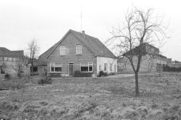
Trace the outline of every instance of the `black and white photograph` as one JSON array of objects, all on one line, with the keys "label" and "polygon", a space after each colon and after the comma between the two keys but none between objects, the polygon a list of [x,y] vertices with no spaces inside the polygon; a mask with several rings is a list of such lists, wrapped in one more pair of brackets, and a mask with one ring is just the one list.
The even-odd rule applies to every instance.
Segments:
[{"label": "black and white photograph", "polygon": [[0,0],[0,120],[181,120],[181,6],[181,2],[168,0]]}]

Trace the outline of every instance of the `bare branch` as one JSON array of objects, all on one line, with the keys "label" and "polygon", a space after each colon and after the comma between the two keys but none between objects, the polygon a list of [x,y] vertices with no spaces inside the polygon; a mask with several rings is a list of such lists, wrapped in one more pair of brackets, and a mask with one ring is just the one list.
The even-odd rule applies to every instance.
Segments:
[{"label": "bare branch", "polygon": [[[163,24],[163,17],[159,16],[154,16],[153,11],[154,13],[154,9],[151,8],[145,11],[139,9],[134,6],[132,10],[127,12],[125,16],[125,24],[122,25],[124,25],[121,30],[120,26],[116,27],[113,27],[112,31],[110,33],[112,36],[105,42],[111,44],[113,43],[113,41],[118,44],[113,47],[117,47],[121,49],[118,50],[122,50],[119,52],[124,54],[122,55],[125,56],[129,61],[135,74],[136,87],[137,86],[138,88],[138,73],[140,68],[142,57],[147,54],[150,54],[143,45],[146,43],[152,44],[150,43],[156,42],[160,44],[165,38],[169,38],[165,32],[167,30],[168,26],[165,27]],[[136,91],[138,92],[137,88]]]}]

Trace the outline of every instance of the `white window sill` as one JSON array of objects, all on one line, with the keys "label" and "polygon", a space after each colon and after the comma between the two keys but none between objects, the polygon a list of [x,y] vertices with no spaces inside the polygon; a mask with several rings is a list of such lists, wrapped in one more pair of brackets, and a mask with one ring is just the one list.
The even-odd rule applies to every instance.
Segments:
[{"label": "white window sill", "polygon": [[86,71],[81,71],[79,72],[86,73],[93,73],[93,71],[89,71],[85,72]]},{"label": "white window sill", "polygon": [[61,72],[48,72],[51,73],[63,73]]}]

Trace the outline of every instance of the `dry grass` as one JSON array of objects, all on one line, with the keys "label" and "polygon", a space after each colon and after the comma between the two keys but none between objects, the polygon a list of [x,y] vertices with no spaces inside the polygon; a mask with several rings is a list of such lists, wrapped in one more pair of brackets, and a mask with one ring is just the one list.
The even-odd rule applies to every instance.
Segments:
[{"label": "dry grass", "polygon": [[[118,77],[104,77],[95,79],[89,78],[68,78],[54,79],[53,84],[43,86],[39,85],[35,81],[35,79],[31,80],[33,84],[29,82],[25,88],[16,90],[0,91],[0,97],[1,101],[0,108],[0,117],[15,118],[18,120],[25,119],[47,119],[51,120],[52,119],[75,120],[81,119],[90,120],[109,119],[113,120],[122,119],[134,119],[138,118],[150,120],[154,118],[155,120],[160,119],[174,119],[181,117],[181,110],[180,106],[181,100],[181,93],[180,89],[181,83],[181,74],[171,73],[164,73],[161,78],[159,75],[142,75],[139,77],[140,83],[140,97],[134,97],[134,77],[126,77],[122,78]],[[169,115],[168,112],[172,112]]]}]

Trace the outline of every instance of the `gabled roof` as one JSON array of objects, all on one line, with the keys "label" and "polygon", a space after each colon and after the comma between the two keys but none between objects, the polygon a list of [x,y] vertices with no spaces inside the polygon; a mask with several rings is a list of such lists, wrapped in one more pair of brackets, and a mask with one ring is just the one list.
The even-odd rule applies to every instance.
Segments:
[{"label": "gabled roof", "polygon": [[114,54],[102,43],[99,39],[88,35],[87,34],[78,32],[73,30],[69,30],[59,42],[58,42],[50,48],[39,57],[42,60],[46,60],[47,56],[48,58],[50,54],[51,56],[51,54],[60,44],[69,33],[72,33],[86,48],[96,56],[101,57],[103,57],[116,58]]},{"label": "gabled roof", "polygon": [[[123,56],[132,55],[137,55],[141,53],[143,54],[141,55],[145,55],[149,53],[149,54],[151,53],[146,50],[146,46],[148,46],[157,50],[158,51],[160,50],[154,46],[147,43],[143,43],[142,45],[138,46],[131,50],[123,54]],[[153,54],[155,56],[161,57],[162,58],[166,58],[164,59],[168,58],[156,52],[152,52],[151,54]]]},{"label": "gabled roof", "polygon": [[124,53],[123,56],[136,55],[138,55],[142,53],[142,55],[145,55],[146,53],[146,45],[144,44],[137,46],[134,48]]},{"label": "gabled roof", "polygon": [[156,56],[167,59],[167,57],[160,54],[153,54]]},{"label": "gabled roof", "polygon": [[22,57],[24,55],[24,51],[23,50],[15,51],[11,51],[6,48],[2,47],[0,47],[0,56],[9,57]]},{"label": "gabled roof", "polygon": [[[157,51],[159,52],[159,49],[154,46],[147,43],[144,43],[142,44],[138,46],[137,46],[131,50],[126,52],[126,53],[123,54],[123,56],[130,55],[138,55],[142,53],[142,55],[147,55],[145,54],[150,53],[146,48],[147,46],[151,48],[153,48]],[[153,53],[156,54],[158,53]]]}]

